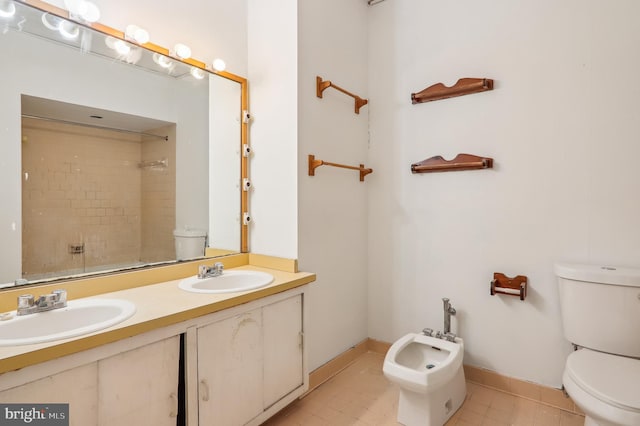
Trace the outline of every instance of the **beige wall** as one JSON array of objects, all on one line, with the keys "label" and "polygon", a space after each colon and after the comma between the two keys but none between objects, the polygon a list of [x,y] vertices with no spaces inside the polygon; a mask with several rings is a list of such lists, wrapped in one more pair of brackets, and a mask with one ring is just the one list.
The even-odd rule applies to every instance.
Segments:
[{"label": "beige wall", "polygon": [[[23,169],[22,185],[23,253],[23,276],[33,278],[48,276],[52,271],[76,273],[93,270],[102,265],[118,265],[135,263],[142,260],[143,206],[153,206],[152,202],[141,196],[144,180],[147,188],[155,188],[154,193],[164,193],[175,200],[175,171],[166,174],[164,170],[142,170],[139,166],[146,144],[155,145],[155,141],[143,143],[138,135],[73,126],[65,124],[25,119],[23,123],[22,163]],[[69,245],[84,245],[84,254],[69,254]],[[175,217],[175,207],[172,212],[163,211],[163,216],[173,221]],[[174,171],[174,158],[168,158],[168,163]],[[164,199],[165,207],[176,203]],[[143,179],[143,175],[153,173],[153,178]],[[171,188],[167,192],[160,187],[165,184]],[[160,230],[168,227],[157,225]],[[164,245],[170,251],[166,241]]]}]

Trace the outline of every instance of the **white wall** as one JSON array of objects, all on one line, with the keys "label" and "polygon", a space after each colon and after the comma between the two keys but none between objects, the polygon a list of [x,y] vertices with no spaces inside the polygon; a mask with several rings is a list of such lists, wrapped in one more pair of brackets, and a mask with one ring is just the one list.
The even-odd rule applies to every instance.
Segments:
[{"label": "white wall", "polygon": [[240,228],[241,212],[241,192],[240,187],[241,181],[240,174],[241,154],[238,143],[241,132],[241,85],[234,81],[209,74],[209,97],[210,101],[209,116],[209,153],[208,157],[209,171],[209,233],[208,246],[212,248],[235,251],[240,251],[241,247]]},{"label": "white wall", "polygon": [[377,169],[360,183],[358,171],[322,166],[316,169],[315,177],[308,176],[308,154],[314,154],[317,159],[356,166],[361,163],[367,164],[367,149],[368,105],[361,108],[359,116],[354,113],[354,100],[331,88],[324,91],[323,99],[316,98],[316,76],[320,76],[364,98],[368,98],[367,71],[367,6],[364,0],[328,0],[323,2],[311,1],[299,1],[298,98],[298,236],[300,269],[317,273],[317,280],[311,287],[307,307],[311,316],[308,326],[310,369],[316,368],[367,337],[366,267],[367,263],[367,190],[379,177]]},{"label": "white wall", "polygon": [[249,138],[253,153],[250,162],[250,173],[253,186],[250,196],[250,210],[253,220],[250,227],[250,252],[297,259],[297,131],[298,127],[297,98],[297,0],[249,0],[248,18],[250,111],[252,116]]},{"label": "white wall", "polygon": [[[553,263],[560,260],[640,267],[640,170],[637,166],[640,128],[637,75],[640,71],[640,28],[637,24],[640,3],[633,1],[494,1],[490,6],[470,0],[452,2],[388,0],[370,9],[369,78],[371,133],[370,162],[378,177],[369,182],[369,337],[389,341],[426,326],[442,329],[442,297],[450,297],[458,313],[453,329],[465,339],[465,363],[547,385],[560,386],[565,356],[571,349],[562,334]],[[412,106],[409,95],[439,81],[451,85],[460,77],[486,77],[495,79],[495,91]],[[461,152],[494,157],[494,170],[411,175],[410,164],[438,154],[450,159]],[[493,272],[528,275],[531,292],[525,302],[505,296],[489,296],[489,285]]]}]

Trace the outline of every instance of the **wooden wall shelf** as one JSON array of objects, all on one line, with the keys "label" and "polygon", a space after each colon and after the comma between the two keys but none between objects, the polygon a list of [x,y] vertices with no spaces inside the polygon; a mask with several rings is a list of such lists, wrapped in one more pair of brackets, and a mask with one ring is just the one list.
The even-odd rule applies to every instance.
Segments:
[{"label": "wooden wall shelf", "polygon": [[308,155],[308,176],[315,176],[315,169],[320,166],[324,165],[354,170],[359,170],[360,181],[364,181],[364,177],[368,174],[372,173],[374,171],[370,168],[365,168],[363,164],[360,164],[359,167],[351,166],[340,164],[328,162],[321,160],[316,160],[314,155]]},{"label": "wooden wall shelf", "polygon": [[435,84],[419,92],[411,94],[412,103],[415,104],[444,99],[476,93],[491,90],[493,90],[493,80],[484,78],[463,78],[458,80],[456,84],[450,87],[446,86],[442,83]]},{"label": "wooden wall shelf", "polygon": [[469,154],[460,153],[453,160],[447,161],[441,156],[435,156],[417,163],[411,165],[411,169],[412,173],[428,173],[454,171],[471,170],[491,168],[493,167],[493,159],[488,157],[482,157]]},{"label": "wooden wall shelf", "polygon": [[513,296],[519,296],[520,300],[524,301],[527,294],[527,286],[528,280],[526,276],[521,275],[511,278],[499,272],[494,272],[494,278],[491,282],[490,293],[492,296],[496,294],[505,294]]},{"label": "wooden wall shelf", "polygon": [[320,76],[316,76],[316,94],[318,98],[323,98],[323,93],[327,88],[331,87],[345,94],[354,98],[355,102],[355,113],[359,115],[360,108],[367,104],[368,100],[360,97],[334,84],[328,80],[323,81],[323,80]]}]

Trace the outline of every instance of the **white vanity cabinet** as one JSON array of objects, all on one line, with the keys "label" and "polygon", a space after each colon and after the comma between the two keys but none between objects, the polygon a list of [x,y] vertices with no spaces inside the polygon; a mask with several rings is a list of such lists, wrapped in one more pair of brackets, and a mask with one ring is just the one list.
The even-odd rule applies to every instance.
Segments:
[{"label": "white vanity cabinet", "polygon": [[[84,426],[88,425],[113,426],[154,424],[176,426],[180,342],[179,335],[119,353],[118,344],[108,345],[106,350],[113,355],[100,359],[100,350],[93,350],[73,356],[37,365],[0,376],[0,401],[4,403],[68,403],[70,425]],[[45,377],[31,381],[30,377]],[[19,384],[12,388],[12,383]],[[89,361],[83,365],[76,365]]]},{"label": "white vanity cabinet", "polygon": [[243,310],[236,311],[223,318],[211,317],[216,321],[197,328],[195,335],[197,342],[197,366],[198,425],[235,426],[249,424],[259,424],[301,395],[308,387],[303,336],[303,292],[292,291],[262,299],[259,304],[253,302]]},{"label": "white vanity cabinet", "polygon": [[134,425],[175,426],[178,413],[178,385],[180,346],[179,335],[98,361],[98,425],[103,426],[111,426]]},{"label": "white vanity cabinet", "polygon": [[[187,426],[222,426],[259,425],[308,390],[308,371],[304,338],[305,312],[304,308],[305,284],[285,291],[146,332],[141,334],[6,373],[0,374],[0,403],[68,403],[70,425],[92,425],[109,426],[134,425],[175,426],[180,420],[178,407],[183,404]],[[184,362],[184,396],[180,392],[180,360]],[[181,354],[181,335],[184,335],[184,353]]]},{"label": "white vanity cabinet", "polygon": [[[5,403],[69,403],[70,426],[97,425],[97,364],[96,362],[77,367],[14,387],[0,392],[0,402]],[[3,376],[0,376],[1,384]]]},{"label": "white vanity cabinet", "polygon": [[220,425],[243,425],[263,411],[262,392],[263,352],[262,347],[262,320],[261,309],[255,309],[197,329],[198,355],[199,425],[215,424]]}]

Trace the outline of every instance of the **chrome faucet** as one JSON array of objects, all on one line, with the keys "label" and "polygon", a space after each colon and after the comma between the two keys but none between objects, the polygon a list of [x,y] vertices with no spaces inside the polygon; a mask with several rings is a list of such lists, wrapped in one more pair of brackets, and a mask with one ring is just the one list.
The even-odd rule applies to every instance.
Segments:
[{"label": "chrome faucet", "polygon": [[22,295],[18,297],[17,315],[19,316],[42,312],[65,307],[67,306],[67,294],[66,290],[58,289],[49,294],[41,295],[36,301],[33,295],[29,294]]},{"label": "chrome faucet", "polygon": [[221,262],[217,262],[212,266],[210,267],[206,265],[199,265],[198,269],[198,273],[197,277],[200,279],[203,279],[211,277],[215,277],[219,276],[223,274],[224,266]]},{"label": "chrome faucet", "polygon": [[443,298],[444,310],[444,334],[448,334],[450,333],[451,325],[451,315],[455,315],[456,311],[451,305],[448,298]]}]

